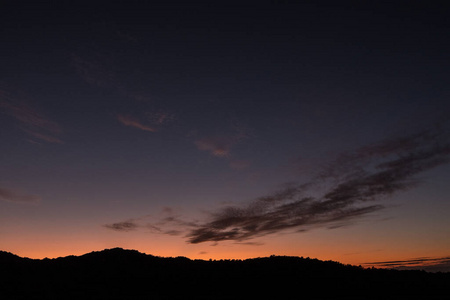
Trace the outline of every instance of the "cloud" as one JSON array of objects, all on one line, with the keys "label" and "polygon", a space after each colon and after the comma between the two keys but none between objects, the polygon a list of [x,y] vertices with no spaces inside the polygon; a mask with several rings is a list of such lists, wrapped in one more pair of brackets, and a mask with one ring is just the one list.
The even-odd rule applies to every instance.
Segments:
[{"label": "cloud", "polygon": [[24,98],[24,95],[15,95],[11,92],[4,90],[0,90],[0,107],[8,114],[18,121],[22,130],[37,140],[52,143],[63,143],[57,136],[62,133],[62,129],[57,123],[50,120],[37,110],[33,108],[20,98]]},{"label": "cloud", "polygon": [[167,111],[160,109],[156,109],[152,111],[145,111],[139,114],[140,117],[130,114],[117,114],[117,120],[124,125],[136,128],[142,130],[152,132],[156,132],[169,124],[175,120],[175,115]]},{"label": "cloud", "polygon": [[137,218],[129,219],[125,221],[103,225],[103,227],[111,230],[124,232],[142,229],[152,233],[162,234],[176,236],[185,233],[186,228],[191,228],[197,226],[195,221],[187,221],[182,219],[180,215],[176,213],[175,209],[168,207],[164,207],[160,212],[155,215],[145,215]]},{"label": "cloud", "polygon": [[439,257],[435,258],[429,257],[424,257],[416,258],[405,260],[387,261],[377,262],[370,262],[362,264],[364,267],[368,267],[389,268],[403,270],[421,269],[430,272],[450,272],[450,256],[445,257]]},{"label": "cloud", "polygon": [[203,224],[192,230],[187,234],[188,242],[195,244],[209,241],[216,242],[228,240],[241,241],[289,229],[295,229],[298,231],[304,231],[313,226],[320,226],[333,224],[345,221],[379,210],[382,206],[376,205],[361,207],[353,207],[349,205],[336,204],[311,198],[304,198],[293,201],[286,201],[286,199],[274,202],[267,202],[261,199],[253,202],[249,205],[244,207],[227,207],[212,215],[212,221]]},{"label": "cloud", "polygon": [[127,69],[117,64],[117,62],[123,55],[123,49],[129,50],[134,49],[138,40],[129,32],[125,30],[118,30],[109,24],[105,23],[96,27],[92,32],[96,37],[92,38],[89,44],[84,44],[83,47],[76,47],[75,51],[71,53],[70,64],[84,81],[91,85],[120,91],[123,87],[121,77]]},{"label": "cloud", "polygon": [[37,203],[41,200],[39,196],[25,194],[19,191],[5,188],[0,188],[0,201],[14,202],[17,203]]},{"label": "cloud", "polygon": [[[194,139],[194,143],[198,150],[208,152],[212,155],[216,157],[225,158],[231,159],[231,151],[234,146],[249,137],[251,130],[236,120],[232,120],[230,126],[231,130],[227,133],[221,135],[217,134],[209,135]],[[237,169],[244,166],[243,162],[239,167],[238,165],[238,161],[234,160],[230,160],[230,167],[234,168],[233,167],[233,162]]]},{"label": "cloud", "polygon": [[86,53],[71,53],[71,65],[80,78],[88,84],[92,86],[112,91],[122,96],[133,99],[139,102],[150,102],[151,97],[148,95],[132,88],[126,84],[127,81],[123,79],[124,70],[123,69],[120,73],[114,59],[120,54],[114,52],[110,48],[101,50],[94,46],[90,51],[86,51]]},{"label": "cloud", "polygon": [[333,178],[338,179],[348,175],[349,173],[356,172],[363,167],[375,162],[388,159],[393,156],[402,157],[408,156],[412,153],[418,153],[422,151],[428,151],[433,146],[438,147],[443,141],[448,148],[448,138],[443,130],[437,128],[401,137],[388,139],[366,146],[360,148],[355,151],[349,153],[345,153],[340,155],[330,163],[323,167],[319,175],[323,179]]},{"label": "cloud", "polygon": [[146,125],[145,125],[138,120],[138,119],[133,117],[129,115],[125,115],[119,114],[117,117],[118,121],[123,124],[123,125],[132,127],[146,131],[152,132],[156,132],[156,129],[153,127]]},{"label": "cloud", "polygon": [[41,141],[43,141],[51,143],[57,143],[61,144],[64,143],[60,139],[50,135],[48,135],[44,133],[39,132],[30,130],[23,130],[35,138]]},{"label": "cloud", "polygon": [[[378,212],[384,208],[380,200],[387,199],[394,194],[417,186],[420,182],[415,175],[449,162],[450,146],[446,132],[435,129],[395,139],[385,140],[378,143],[360,148],[352,152],[340,155],[322,168],[306,182],[286,184],[283,188],[273,193],[259,197],[249,202],[225,207],[210,213],[208,219],[202,222],[186,221],[171,211],[158,221],[146,224],[147,228],[151,227],[160,233],[184,235],[188,242],[193,243],[231,241],[242,243],[261,236],[287,231],[303,232],[315,228],[337,228],[348,224],[362,217]],[[227,153],[226,143],[221,143],[214,140],[203,140],[199,146],[212,152]]]},{"label": "cloud", "polygon": [[147,112],[146,115],[148,121],[153,124],[157,126],[165,125],[166,124],[171,122],[175,119],[175,115],[171,113],[164,111],[160,110],[160,111],[151,112]]},{"label": "cloud", "polygon": [[109,67],[106,66],[112,66],[112,62],[107,60],[105,56],[99,54],[93,55],[88,59],[76,53],[72,53],[71,58],[71,64],[75,69],[79,76],[86,82],[91,85],[100,87],[105,88],[121,88],[119,81],[115,72]]},{"label": "cloud", "polygon": [[[411,188],[419,183],[415,175],[448,162],[450,151],[450,146],[447,142],[443,133],[436,131],[426,131],[421,133],[392,140],[388,140],[366,147],[359,149],[353,153],[343,155],[331,163],[309,182],[300,184],[292,184],[270,195],[258,198],[248,204],[233,206],[229,206],[212,213],[209,221],[199,225],[187,233],[188,243],[215,242],[228,240],[237,241],[242,241],[265,235],[287,230],[304,231],[314,227],[323,227],[334,228],[339,227],[353,220],[380,210],[385,207],[376,201],[398,192]],[[314,188],[319,186],[324,192],[318,195]]]},{"label": "cloud", "polygon": [[127,220],[129,221],[117,222],[119,223],[107,224],[103,226],[114,231],[119,231],[126,232],[135,230],[139,227],[137,223],[136,224],[134,220]]},{"label": "cloud", "polygon": [[199,139],[194,142],[198,149],[202,151],[206,151],[214,156],[219,157],[225,157],[229,156],[231,148],[235,142],[233,138],[220,136],[214,137],[208,137]]}]

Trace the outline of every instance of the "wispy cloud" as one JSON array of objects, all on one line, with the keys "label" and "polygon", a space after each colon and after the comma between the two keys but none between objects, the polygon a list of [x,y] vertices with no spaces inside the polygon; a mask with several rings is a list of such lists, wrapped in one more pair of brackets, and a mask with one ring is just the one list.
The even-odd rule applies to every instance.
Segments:
[{"label": "wispy cloud", "polygon": [[107,228],[110,229],[117,231],[121,231],[126,232],[135,230],[139,227],[137,223],[133,220],[128,220],[126,221],[110,224],[103,225]]},{"label": "wispy cloud", "polygon": [[[139,111],[138,115],[121,112],[116,116],[117,120],[126,126],[132,127],[146,131],[153,132],[159,131],[163,127],[168,125],[175,119],[175,115],[164,108],[155,108],[150,94],[144,91],[146,88],[137,84],[133,84],[126,80],[124,76],[129,72],[133,72],[136,70],[119,67],[116,62],[117,58],[122,55],[114,48],[104,48],[99,44],[71,54],[71,65],[82,80],[92,86],[108,90],[120,96],[128,102],[132,99],[138,108],[134,111]],[[132,41],[133,37],[124,31],[111,32],[106,30],[106,34],[115,37],[111,40],[112,44],[124,46],[122,42],[128,44]]]},{"label": "wispy cloud", "polygon": [[140,229],[145,230],[148,232],[175,236],[184,234],[187,228],[191,228],[197,226],[196,221],[189,221],[183,220],[181,216],[171,207],[165,207],[158,213],[154,215],[147,215],[132,219],[129,219],[125,221],[103,225],[105,228],[120,232],[126,232]]},{"label": "wispy cloud", "polygon": [[50,143],[57,143],[61,144],[63,143],[61,139],[58,138],[42,132],[24,129],[22,130],[26,132],[36,139],[38,139],[38,140]]},{"label": "wispy cloud", "polygon": [[41,200],[39,196],[26,194],[20,191],[6,188],[1,188],[0,186],[0,200],[3,201],[19,203],[37,203]]},{"label": "wispy cloud", "polygon": [[[92,86],[104,88],[112,91],[126,98],[131,98],[139,102],[148,102],[148,97],[138,92],[128,88],[120,79],[118,73],[114,71],[114,64],[110,57],[94,52],[95,54],[87,55],[72,54],[72,65],[83,80]],[[117,115],[117,120],[124,125],[150,132],[156,132],[161,126],[165,125],[174,119],[174,115],[165,111],[159,110],[149,112],[141,113],[139,118],[131,114],[124,114],[122,113]]]},{"label": "wispy cloud", "polygon": [[4,90],[0,90],[0,108],[4,110],[8,114],[18,121],[22,130],[37,140],[52,143],[62,143],[61,139],[58,137],[62,132],[61,127],[55,122],[50,120],[37,110],[28,104],[22,99],[24,96]]},{"label": "wispy cloud", "polygon": [[389,268],[402,270],[415,269],[421,269],[430,272],[450,272],[450,255],[445,257],[424,257],[416,258],[405,260],[385,261],[377,262],[371,262],[363,263],[362,266],[367,267]]},{"label": "wispy cloud", "polygon": [[124,87],[121,77],[126,69],[122,66],[118,66],[117,62],[123,55],[123,49],[134,49],[139,40],[131,33],[125,30],[118,30],[111,24],[104,23],[102,24],[95,24],[92,29],[95,36],[91,39],[89,44],[84,44],[83,47],[77,47],[71,54],[71,65],[82,79],[89,84],[93,86],[110,89],[123,92],[125,94],[129,93]]},{"label": "wispy cloud", "polygon": [[133,99],[139,102],[149,102],[150,97],[145,93],[140,92],[130,87],[123,78],[122,73],[117,71],[117,67],[114,59],[118,54],[110,49],[104,49],[101,51],[98,49],[92,49],[85,54],[77,53],[72,53],[71,58],[71,66],[82,80],[93,87],[96,87],[112,91],[124,97]]},{"label": "wispy cloud", "polygon": [[156,126],[160,126],[165,125],[171,122],[175,119],[175,115],[166,111],[160,110],[156,110],[158,111],[149,112],[145,113],[146,117],[147,120],[152,124]]},{"label": "wispy cloud", "polygon": [[75,69],[79,76],[86,82],[91,85],[100,87],[105,88],[120,88],[119,81],[115,72],[109,67],[106,67],[112,65],[111,61],[108,62],[105,55],[92,55],[88,58],[76,53],[72,53],[71,58],[71,64]]},{"label": "wispy cloud", "polygon": [[221,136],[216,136],[212,137],[207,137],[199,139],[194,142],[198,149],[202,151],[206,151],[214,156],[219,157],[225,157],[229,156],[231,148],[235,142],[233,138],[229,137]]},{"label": "wispy cloud", "polygon": [[232,129],[232,133],[220,135],[212,135],[198,138],[193,142],[199,150],[208,152],[212,155],[216,157],[221,157],[230,158],[231,150],[234,146],[249,136],[249,129],[237,122],[233,122],[231,125]]},{"label": "wispy cloud", "polygon": [[[377,201],[382,198],[413,187],[420,182],[413,176],[448,162],[450,151],[450,147],[442,132],[434,131],[426,131],[411,136],[385,141],[359,149],[353,153],[341,156],[330,164],[309,182],[300,184],[293,184],[273,194],[259,198],[246,205],[232,206],[224,208],[211,214],[211,220],[190,231],[187,235],[189,243],[214,242],[228,240],[240,241],[285,230],[303,231],[313,227],[338,227],[354,219],[380,210],[385,207]],[[319,184],[325,192],[317,196],[314,190]]]},{"label": "wispy cloud", "polygon": [[124,125],[132,127],[146,131],[152,132],[156,132],[156,130],[154,127],[147,125],[144,124],[138,119],[129,115],[124,115],[120,114],[117,116],[117,120]]},{"label": "wispy cloud", "polygon": [[[267,196],[252,202],[251,204],[243,206],[231,206],[220,210],[211,214],[212,220],[204,223],[190,231],[187,235],[189,242],[194,244],[208,241],[215,242],[228,240],[243,241],[257,237],[290,229],[294,229],[297,231],[305,231],[312,227],[328,226],[330,228],[336,227],[338,223],[346,222],[357,217],[376,211],[383,207],[379,205],[361,206],[361,207],[338,203],[332,203],[332,201],[321,201],[317,199],[305,197],[298,199],[298,195],[296,191],[294,194],[289,196],[285,195],[281,196],[277,195]],[[280,191],[280,194],[286,194],[286,191]]]},{"label": "wispy cloud", "polygon": [[237,205],[227,206],[209,214],[208,220],[201,222],[191,222],[183,220],[180,216],[169,216],[151,225],[161,233],[169,233],[165,226],[171,225],[178,234],[183,233],[189,243],[216,242],[224,241],[245,242],[254,238],[285,231],[295,231],[300,232],[319,227],[336,228],[347,224],[357,219],[379,211],[385,207],[379,202],[398,192],[413,188],[421,182],[414,176],[448,162],[450,155],[450,147],[446,131],[430,130],[408,136],[384,141],[358,149],[353,152],[341,155],[323,168],[307,182],[286,184],[284,188],[271,194],[260,197],[250,202]]}]

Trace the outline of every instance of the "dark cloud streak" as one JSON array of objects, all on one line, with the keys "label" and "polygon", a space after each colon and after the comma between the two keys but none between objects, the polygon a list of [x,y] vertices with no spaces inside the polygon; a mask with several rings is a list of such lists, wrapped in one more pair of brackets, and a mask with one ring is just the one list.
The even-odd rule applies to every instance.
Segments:
[{"label": "dark cloud streak", "polygon": [[[443,132],[435,131],[426,131],[421,133],[396,139],[388,140],[366,147],[358,149],[355,153],[342,155],[330,164],[309,182],[305,184],[291,185],[271,195],[258,198],[249,204],[242,206],[229,206],[211,214],[211,220],[193,229],[187,234],[188,242],[193,243],[198,243],[210,241],[215,242],[228,240],[241,241],[285,230],[305,231],[312,227],[324,227],[335,228],[352,220],[380,210],[385,207],[378,203],[374,203],[382,198],[410,188],[419,183],[415,175],[448,162],[448,157],[450,153],[450,145],[446,142]],[[326,192],[319,196],[309,196],[312,186],[320,186]]]},{"label": "dark cloud streak", "polygon": [[406,270],[421,269],[430,272],[448,272],[450,269],[450,257],[423,257],[405,260],[386,261],[378,262],[372,262],[364,263],[363,266],[368,267],[372,266],[379,268],[388,268],[402,270]]},{"label": "dark cloud streak", "polygon": [[400,138],[387,140],[358,149],[354,152],[341,155],[319,170],[316,175],[312,174],[309,182],[287,184],[282,189],[244,204],[225,207],[209,214],[209,220],[205,222],[186,221],[172,211],[164,211],[159,221],[144,224],[128,221],[104,226],[110,229],[121,231],[135,230],[139,227],[149,229],[153,232],[172,235],[179,235],[184,233],[188,243],[195,244],[205,242],[233,241],[240,243],[265,235],[287,231],[301,232],[320,227],[337,228],[348,224],[360,218],[377,212],[385,208],[379,201],[399,192],[412,188],[420,183],[415,175],[449,162],[450,148],[446,131],[435,129]]},{"label": "dark cloud streak", "polygon": [[135,230],[139,227],[137,223],[136,224],[133,220],[129,220],[127,221],[119,222],[111,224],[104,225],[104,227],[115,231],[126,232]]},{"label": "dark cloud streak", "polygon": [[125,232],[143,229],[153,233],[163,234],[175,236],[176,235],[180,235],[184,233],[186,228],[192,228],[197,226],[196,222],[183,220],[179,215],[175,213],[174,209],[169,207],[165,207],[160,213],[153,216],[151,215],[147,215],[132,219],[129,219],[125,221],[109,224],[102,225],[106,228],[115,231],[121,232]]}]

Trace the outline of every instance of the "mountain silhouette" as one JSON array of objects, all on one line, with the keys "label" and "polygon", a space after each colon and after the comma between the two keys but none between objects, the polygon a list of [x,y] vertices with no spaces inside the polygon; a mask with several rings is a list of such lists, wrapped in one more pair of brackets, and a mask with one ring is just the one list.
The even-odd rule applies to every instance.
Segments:
[{"label": "mountain silhouette", "polygon": [[137,251],[114,248],[82,255],[40,260],[25,258],[6,252],[0,251],[0,299],[178,299],[448,299],[450,283],[450,273],[429,273],[422,271],[406,271],[379,269],[370,269],[333,262],[301,257],[275,256],[242,260],[192,260],[185,257],[165,258],[144,254]]}]

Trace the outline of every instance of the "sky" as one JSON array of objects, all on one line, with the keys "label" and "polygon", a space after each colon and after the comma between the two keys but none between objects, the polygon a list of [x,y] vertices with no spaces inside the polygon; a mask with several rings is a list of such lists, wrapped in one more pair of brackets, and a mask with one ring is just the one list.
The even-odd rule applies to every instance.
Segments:
[{"label": "sky", "polygon": [[121,247],[161,256],[184,256],[195,259],[240,259],[273,255],[294,255],[366,266],[450,270],[450,164],[450,59],[449,55],[450,25],[448,9],[437,1],[260,1],[256,2],[201,1],[1,1],[0,16],[0,249],[31,258],[77,255],[106,248]]}]

